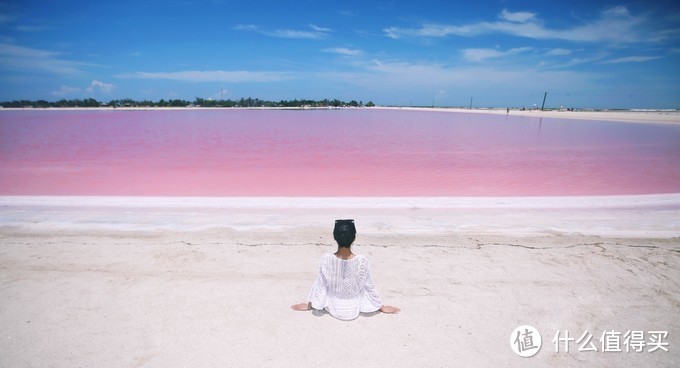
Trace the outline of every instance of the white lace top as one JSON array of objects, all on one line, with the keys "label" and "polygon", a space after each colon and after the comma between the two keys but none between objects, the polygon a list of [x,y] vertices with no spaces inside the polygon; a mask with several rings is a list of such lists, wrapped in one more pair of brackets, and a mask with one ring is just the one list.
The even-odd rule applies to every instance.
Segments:
[{"label": "white lace top", "polygon": [[369,261],[363,255],[356,255],[348,260],[339,259],[332,252],[327,252],[322,255],[320,271],[318,276],[311,289],[308,299],[314,309],[326,309],[333,317],[343,320],[353,320],[361,313],[368,313],[378,311],[382,305],[380,296],[373,283]]}]

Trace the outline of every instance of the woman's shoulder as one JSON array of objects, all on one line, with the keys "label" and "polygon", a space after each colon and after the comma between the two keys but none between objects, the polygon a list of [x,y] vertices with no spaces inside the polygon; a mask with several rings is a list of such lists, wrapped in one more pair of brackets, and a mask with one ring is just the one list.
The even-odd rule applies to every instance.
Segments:
[{"label": "woman's shoulder", "polygon": [[362,265],[366,265],[369,263],[367,257],[361,254],[355,254],[353,258],[349,260],[355,263],[364,266]]},{"label": "woman's shoulder", "polygon": [[334,254],[334,253],[329,251],[325,251],[321,256],[321,260],[324,261],[331,261],[337,258]]},{"label": "woman's shoulder", "polygon": [[[353,254],[355,255],[351,258],[344,261],[352,261],[362,263],[366,263],[369,261],[368,260],[364,255],[360,254]],[[328,251],[326,251],[322,254],[321,259],[324,260],[328,260],[326,259],[335,260],[343,260],[336,256],[334,252]]]}]

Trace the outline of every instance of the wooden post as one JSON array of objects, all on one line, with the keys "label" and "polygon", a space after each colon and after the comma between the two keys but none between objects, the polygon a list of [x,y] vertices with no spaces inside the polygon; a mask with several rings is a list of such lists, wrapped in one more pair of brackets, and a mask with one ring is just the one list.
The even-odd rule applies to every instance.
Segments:
[{"label": "wooden post", "polygon": [[543,101],[541,109],[542,112],[544,109],[544,107],[547,95],[547,92],[545,92]]}]

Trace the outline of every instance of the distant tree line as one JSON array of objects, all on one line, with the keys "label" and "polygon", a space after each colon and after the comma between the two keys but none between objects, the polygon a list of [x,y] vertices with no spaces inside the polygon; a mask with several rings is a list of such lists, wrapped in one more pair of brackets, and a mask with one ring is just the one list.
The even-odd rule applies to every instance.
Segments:
[{"label": "distant tree line", "polygon": [[7,108],[48,108],[71,107],[186,107],[308,107],[343,107],[347,106],[354,107],[372,107],[376,105],[370,101],[365,104],[361,101],[358,102],[354,100],[347,102],[336,99],[332,100],[310,100],[302,99],[274,101],[270,101],[250,98],[237,100],[223,99],[218,100],[199,98],[198,97],[193,101],[189,101],[180,99],[176,99],[153,101],[145,100],[139,101],[131,99],[126,99],[112,100],[107,103],[101,102],[91,98],[83,99],[62,99],[55,102],[51,102],[44,100],[38,100],[34,101],[26,100],[20,100],[0,102],[0,106]]}]

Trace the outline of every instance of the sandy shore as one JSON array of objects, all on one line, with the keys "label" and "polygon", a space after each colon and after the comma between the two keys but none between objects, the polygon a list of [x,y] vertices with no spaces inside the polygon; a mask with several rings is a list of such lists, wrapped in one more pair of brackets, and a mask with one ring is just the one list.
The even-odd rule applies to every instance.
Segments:
[{"label": "sandy shore", "polygon": [[[661,110],[657,111],[610,111],[606,110],[600,111],[587,111],[529,110],[523,111],[513,108],[508,115],[529,117],[566,119],[589,120],[660,124],[680,124],[680,111]],[[113,108],[106,107],[92,108],[58,108],[36,109],[8,108],[0,109],[0,111],[65,110],[99,110],[122,111],[171,110],[334,110],[375,109],[409,111],[431,111],[484,114],[507,115],[506,109],[476,108],[472,109],[452,108],[399,107],[378,106],[366,108],[347,107],[343,108],[327,107],[307,107],[303,109],[298,107],[267,107],[245,108],[212,108],[182,107],[139,107]]]},{"label": "sandy shore", "polygon": [[453,112],[461,113],[488,114],[516,116],[544,118],[567,119],[609,121],[637,123],[668,124],[680,124],[680,111],[589,111],[529,110],[523,111],[516,109],[511,109],[509,113],[504,109],[488,109],[478,108],[472,109],[450,108],[422,108],[400,107],[379,107],[383,109],[426,111]]},{"label": "sandy shore", "polygon": [[[578,366],[679,366],[680,352],[680,194],[646,196],[562,198],[170,198],[0,197],[0,327],[0,367],[177,367],[181,366],[278,367],[303,366],[321,367]],[[403,308],[402,314],[363,316],[352,322],[340,322],[327,315],[290,311],[289,305],[303,301],[315,276],[322,251],[333,250],[331,229],[334,218],[355,218],[360,233],[354,251],[368,255],[385,302]],[[631,353],[621,352],[580,352],[574,341],[568,353],[556,352],[551,341],[557,331],[568,331],[577,339],[587,330],[599,351],[602,331],[668,331],[668,351]],[[534,325],[543,336],[543,348],[534,358],[521,358],[510,350],[510,333],[521,324]]]}]

